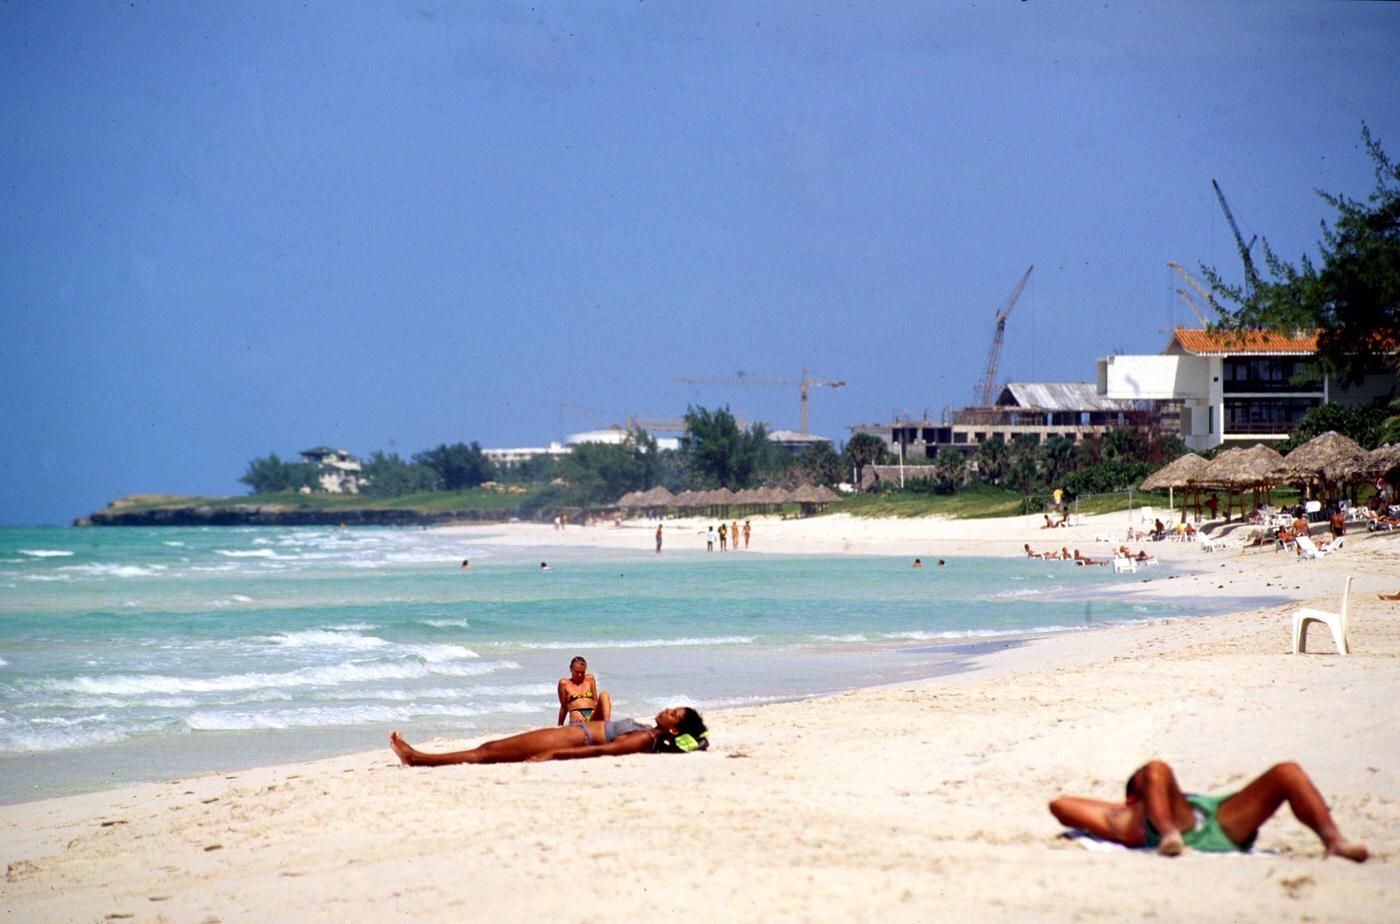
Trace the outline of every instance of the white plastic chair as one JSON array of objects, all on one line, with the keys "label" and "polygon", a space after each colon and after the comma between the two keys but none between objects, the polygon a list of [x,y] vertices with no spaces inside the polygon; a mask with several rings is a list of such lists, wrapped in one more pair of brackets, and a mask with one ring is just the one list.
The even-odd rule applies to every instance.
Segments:
[{"label": "white plastic chair", "polygon": [[1301,557],[1308,559],[1319,559],[1342,548],[1344,541],[1344,537],[1338,537],[1326,546],[1318,547],[1307,535],[1300,535],[1295,539],[1300,551]]},{"label": "white plastic chair", "polygon": [[1137,567],[1136,561],[1132,558],[1121,556],[1115,556],[1113,560],[1113,570],[1115,573],[1128,572],[1136,573]]},{"label": "white plastic chair", "polygon": [[1144,506],[1139,508],[1140,514],[1139,522],[1150,527],[1154,525],[1156,518],[1154,508],[1150,506]]},{"label": "white plastic chair", "polygon": [[1324,624],[1330,629],[1337,651],[1341,656],[1350,653],[1347,637],[1349,600],[1353,577],[1349,574],[1345,580],[1340,612],[1335,613],[1309,608],[1298,609],[1293,615],[1292,642],[1292,653],[1306,653],[1306,632],[1309,624],[1315,622]]}]

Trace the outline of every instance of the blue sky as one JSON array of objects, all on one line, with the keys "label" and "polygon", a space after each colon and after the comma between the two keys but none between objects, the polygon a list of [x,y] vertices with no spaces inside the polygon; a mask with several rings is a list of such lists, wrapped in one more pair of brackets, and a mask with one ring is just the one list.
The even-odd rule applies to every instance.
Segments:
[{"label": "blue sky", "polygon": [[405,453],[458,439],[490,446],[538,445],[595,423],[561,406],[678,417],[689,403],[730,406],[776,427],[797,427],[797,388],[676,384],[674,375],[797,375],[803,366],[849,384],[812,392],[812,430],[842,440],[850,424],[968,404],[991,342],[994,315],[1030,263],[1037,267],[1008,322],[1002,380],[1087,381],[1100,354],[1160,350],[1168,326],[1190,322],[1165,261],[1214,264],[1238,278],[1239,259],[1209,182],[1219,180],[1247,236],[1261,234],[1289,258],[1313,250],[1326,209],[1314,189],[1365,195],[1374,185],[1359,133],[1362,120],[1400,157],[1400,5],[1316,3],[469,3],[137,3],[0,3],[0,319],[0,523],[65,522],[127,491],[234,493],[249,458],[321,444]]}]

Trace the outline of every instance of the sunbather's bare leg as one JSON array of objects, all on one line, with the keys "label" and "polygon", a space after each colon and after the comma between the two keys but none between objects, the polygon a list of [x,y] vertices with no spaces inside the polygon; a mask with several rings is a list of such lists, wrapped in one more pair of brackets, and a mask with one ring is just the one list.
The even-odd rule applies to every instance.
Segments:
[{"label": "sunbather's bare leg", "polygon": [[1339,855],[1357,862],[1365,862],[1369,853],[1364,844],[1345,840],[1341,835],[1322,797],[1310,779],[1298,764],[1289,762],[1275,765],[1243,789],[1220,804],[1217,819],[1223,832],[1236,844],[1246,842],[1270,816],[1287,800],[1296,818],[1315,832],[1324,843],[1326,856]]},{"label": "sunbather's bare leg", "polygon": [[1130,846],[1141,846],[1143,842],[1143,821],[1145,813],[1141,802],[1135,805],[1077,796],[1064,796],[1051,801],[1049,808],[1056,818],[1067,827],[1080,828],[1096,836]]},{"label": "sunbather's bare leg", "polygon": [[472,763],[522,762],[532,756],[546,751],[584,745],[583,731],[577,726],[561,726],[535,730],[488,742],[471,749],[453,752],[431,753],[418,750],[405,742],[396,730],[390,734],[390,746],[406,766],[439,766]]},{"label": "sunbather's bare leg", "polygon": [[1156,852],[1166,856],[1177,856],[1184,848],[1180,832],[1194,826],[1194,815],[1179,786],[1170,767],[1163,761],[1153,760],[1137,770],[1130,779],[1130,792],[1135,792],[1145,808],[1146,817],[1161,837]]}]

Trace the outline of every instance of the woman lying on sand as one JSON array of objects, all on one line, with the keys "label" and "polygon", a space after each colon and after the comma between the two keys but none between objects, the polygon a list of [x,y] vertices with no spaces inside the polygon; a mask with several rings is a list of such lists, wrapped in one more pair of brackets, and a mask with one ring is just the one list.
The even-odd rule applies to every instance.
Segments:
[{"label": "woman lying on sand", "polygon": [[593,720],[581,724],[543,728],[488,742],[468,750],[435,754],[419,751],[404,741],[396,730],[390,734],[390,745],[403,764],[410,766],[429,766],[578,759],[652,752],[680,753],[707,748],[707,729],[699,713],[690,707],[674,707],[657,713],[655,727],[649,727],[627,718],[611,721]]},{"label": "woman lying on sand", "polygon": [[1286,800],[1296,817],[1322,839],[1326,856],[1337,855],[1362,863],[1369,857],[1366,845],[1343,840],[1317,788],[1297,763],[1279,763],[1237,792],[1223,797],[1182,794],[1170,766],[1155,759],[1137,770],[1128,780],[1124,803],[1064,795],[1050,803],[1049,809],[1061,823],[1130,847],[1155,846],[1159,854],[1176,857],[1186,847],[1201,851],[1249,851],[1260,827]]}]

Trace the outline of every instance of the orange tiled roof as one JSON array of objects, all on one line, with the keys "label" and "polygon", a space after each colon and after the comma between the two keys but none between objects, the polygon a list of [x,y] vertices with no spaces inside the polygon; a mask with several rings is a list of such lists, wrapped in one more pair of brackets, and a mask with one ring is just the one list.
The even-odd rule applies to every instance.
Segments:
[{"label": "orange tiled roof", "polygon": [[1209,331],[1201,329],[1175,328],[1172,339],[1187,351],[1198,354],[1247,353],[1315,353],[1318,348],[1316,330],[1307,336],[1291,336],[1267,330],[1223,331]]}]

